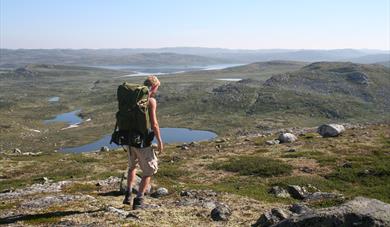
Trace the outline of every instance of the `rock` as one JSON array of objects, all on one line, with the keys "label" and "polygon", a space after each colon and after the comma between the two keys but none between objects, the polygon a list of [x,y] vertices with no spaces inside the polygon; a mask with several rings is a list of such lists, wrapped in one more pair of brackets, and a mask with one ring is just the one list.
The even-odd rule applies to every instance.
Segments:
[{"label": "rock", "polygon": [[274,225],[279,227],[294,226],[390,226],[390,204],[388,204],[378,200],[361,197],[356,197],[355,199],[338,206],[314,210],[297,215],[294,215]]},{"label": "rock", "polygon": [[334,137],[338,136],[345,131],[345,129],[343,125],[335,124],[325,124],[318,127],[317,131],[321,136],[326,137]]},{"label": "rock", "polygon": [[13,153],[20,154],[22,153],[20,149],[19,148],[15,148],[13,151]]},{"label": "rock", "polygon": [[334,193],[324,192],[315,192],[313,193],[309,193],[305,196],[304,201],[318,201],[332,199],[344,199],[343,196],[344,195]]},{"label": "rock", "polygon": [[108,146],[104,146],[100,148],[101,153],[102,152],[106,152],[110,151],[109,147]]},{"label": "rock", "polygon": [[154,192],[150,195],[155,198],[159,198],[163,196],[165,196],[169,194],[168,189],[164,188],[165,187],[161,187],[159,188]]},{"label": "rock", "polygon": [[280,142],[281,143],[291,143],[297,140],[297,138],[294,134],[290,133],[281,133],[278,138],[278,139]]},{"label": "rock", "polygon": [[128,216],[129,214],[130,213],[126,211],[121,209],[118,209],[114,207],[109,206],[111,207],[107,207],[106,210],[106,211],[117,214],[118,215],[124,218]]},{"label": "rock", "polygon": [[215,140],[215,143],[223,143],[227,141],[226,139],[223,138]]},{"label": "rock", "polygon": [[25,188],[19,189],[6,193],[1,193],[0,196],[0,202],[2,199],[6,199],[21,198],[21,197],[33,194],[39,194],[46,193],[61,192],[62,188],[65,186],[72,184],[72,182],[70,181],[59,181],[61,182],[49,183],[45,184],[37,183]]},{"label": "rock", "polygon": [[308,173],[312,173],[314,170],[315,169],[305,166],[303,167],[302,167],[299,169],[303,172]]},{"label": "rock", "polygon": [[40,209],[49,207],[55,205],[53,204],[58,204],[63,205],[66,203],[74,201],[81,201],[85,202],[89,200],[89,201],[93,201],[97,200],[93,197],[88,195],[56,195],[52,196],[48,196],[36,199],[22,203],[21,207],[27,209],[35,209],[39,208]]},{"label": "rock", "polygon": [[190,148],[186,145],[182,145],[184,146],[181,146],[181,150],[188,150]]},{"label": "rock", "polygon": [[286,151],[288,152],[297,152],[297,149],[293,148],[292,148],[288,150]]},{"label": "rock", "polygon": [[343,168],[352,168],[352,163],[350,162],[345,162],[340,166]]},{"label": "rock", "polygon": [[267,146],[268,145],[273,145],[278,144],[281,142],[278,140],[269,140],[265,142]]},{"label": "rock", "polygon": [[197,142],[193,142],[189,143],[190,148],[191,147],[195,147],[199,146],[199,143]]},{"label": "rock", "polygon": [[283,220],[288,218],[292,215],[290,211],[279,208],[273,208],[271,211],[272,215],[276,216],[279,220]]},{"label": "rock", "polygon": [[211,218],[215,221],[228,221],[232,213],[231,209],[226,205],[224,204],[218,204],[211,212]]},{"label": "rock", "polygon": [[259,219],[257,220],[255,224],[251,225],[254,227],[267,227],[279,222],[280,220],[270,212],[265,212],[265,213],[261,215]]},{"label": "rock", "polygon": [[276,196],[274,197],[282,198],[286,198],[290,197],[290,194],[287,192],[288,191],[278,186],[275,186],[270,189],[270,193],[274,194]]},{"label": "rock", "polygon": [[288,187],[288,191],[293,198],[298,199],[303,199],[307,196],[308,192],[306,188],[304,187],[299,186],[295,185],[289,185]]},{"label": "rock", "polygon": [[292,212],[296,214],[300,214],[307,213],[312,211],[309,207],[303,204],[294,204],[288,209]]}]

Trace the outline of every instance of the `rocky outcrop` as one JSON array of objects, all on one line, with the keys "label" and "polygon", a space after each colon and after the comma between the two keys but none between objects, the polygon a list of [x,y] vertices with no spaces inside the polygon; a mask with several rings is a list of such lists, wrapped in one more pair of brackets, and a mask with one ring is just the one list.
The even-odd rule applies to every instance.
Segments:
[{"label": "rocky outcrop", "polygon": [[341,205],[327,208],[317,209],[310,209],[304,206],[294,205],[288,210],[277,208],[263,214],[253,226],[276,226],[280,227],[301,226],[360,226],[390,226],[390,204],[385,203],[378,200],[361,197],[358,197]]},{"label": "rocky outcrop", "polygon": [[345,129],[343,125],[335,124],[325,124],[318,127],[317,131],[321,136],[326,137],[334,137],[338,136],[345,131]]}]

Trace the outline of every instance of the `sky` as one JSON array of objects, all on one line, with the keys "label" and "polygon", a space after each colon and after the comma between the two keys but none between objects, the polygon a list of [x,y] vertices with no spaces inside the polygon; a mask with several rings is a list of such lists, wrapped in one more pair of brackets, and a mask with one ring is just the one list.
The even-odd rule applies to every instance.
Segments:
[{"label": "sky", "polygon": [[185,46],[196,47],[213,47],[237,49],[338,49],[345,48],[390,50],[390,0],[0,0],[0,47],[13,49],[22,48],[32,49],[69,48],[77,49],[86,48],[151,48]]}]

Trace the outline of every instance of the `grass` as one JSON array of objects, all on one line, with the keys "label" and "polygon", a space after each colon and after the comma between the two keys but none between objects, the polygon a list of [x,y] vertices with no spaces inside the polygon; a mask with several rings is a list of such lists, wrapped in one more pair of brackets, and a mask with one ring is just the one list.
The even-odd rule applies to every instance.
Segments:
[{"label": "grass", "polygon": [[238,157],[231,158],[227,161],[214,163],[209,168],[220,170],[223,170],[233,172],[237,172],[242,175],[250,175],[266,177],[271,177],[276,176],[287,175],[292,172],[292,166],[282,161],[270,158],[259,156],[242,156]]},{"label": "grass", "polygon": [[74,183],[67,186],[63,189],[64,192],[69,193],[87,193],[92,192],[96,190],[96,185],[89,183]]}]

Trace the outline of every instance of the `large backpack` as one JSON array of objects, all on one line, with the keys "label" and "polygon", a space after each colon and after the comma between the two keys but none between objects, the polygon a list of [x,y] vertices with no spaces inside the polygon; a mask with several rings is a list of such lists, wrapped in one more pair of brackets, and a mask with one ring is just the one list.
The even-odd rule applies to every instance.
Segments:
[{"label": "large backpack", "polygon": [[129,145],[136,146],[150,136],[149,131],[150,126],[148,108],[148,96],[149,92],[148,87],[143,85],[135,84],[124,82],[123,84],[119,85],[117,90],[118,110],[116,114],[116,124],[112,138],[110,143],[114,142],[119,145]]}]

